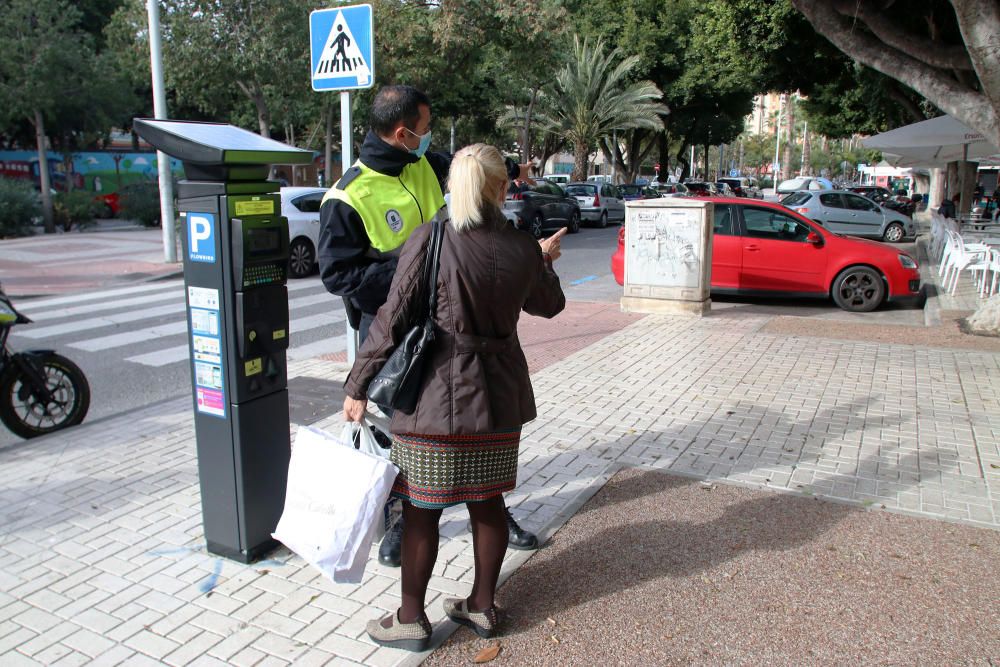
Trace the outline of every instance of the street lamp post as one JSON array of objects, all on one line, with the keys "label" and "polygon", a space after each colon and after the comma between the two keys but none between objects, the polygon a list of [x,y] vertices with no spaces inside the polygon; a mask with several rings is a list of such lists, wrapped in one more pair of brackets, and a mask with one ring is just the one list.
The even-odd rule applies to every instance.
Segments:
[{"label": "street lamp post", "polygon": [[[173,264],[177,261],[173,203],[172,174],[169,155],[157,150],[157,158],[160,198],[162,239],[164,248],[164,262]],[[162,68],[162,56],[158,0],[147,0],[152,83],[154,102],[154,119],[166,119],[167,115]]]}]

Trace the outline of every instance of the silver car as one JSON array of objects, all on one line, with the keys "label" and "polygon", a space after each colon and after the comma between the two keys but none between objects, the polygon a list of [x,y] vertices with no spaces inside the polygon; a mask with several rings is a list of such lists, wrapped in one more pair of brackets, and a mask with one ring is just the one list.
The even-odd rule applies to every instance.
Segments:
[{"label": "silver car", "polygon": [[606,227],[609,221],[625,221],[625,200],[615,185],[609,183],[589,182],[573,182],[564,186],[566,195],[576,199],[579,205],[582,219],[589,222],[595,222],[600,227]]},{"label": "silver car", "polygon": [[876,238],[889,242],[901,242],[904,238],[915,236],[915,226],[912,219],[900,213],[883,207],[865,197],[846,191],[799,191],[787,196],[780,202],[785,206],[813,220],[833,232],[848,235]]}]

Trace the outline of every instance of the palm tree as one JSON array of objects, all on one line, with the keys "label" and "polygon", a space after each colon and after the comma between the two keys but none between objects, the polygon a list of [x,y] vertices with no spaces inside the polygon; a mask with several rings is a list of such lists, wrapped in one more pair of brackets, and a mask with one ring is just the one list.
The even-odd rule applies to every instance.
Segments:
[{"label": "palm tree", "polygon": [[587,39],[581,43],[578,37],[574,37],[574,56],[566,66],[558,72],[552,85],[541,92],[536,119],[540,127],[563,137],[572,145],[575,157],[573,179],[586,179],[588,154],[601,138],[608,137],[616,130],[639,128],[662,130],[664,126],[661,116],[669,112],[667,106],[659,102],[663,95],[658,87],[650,81],[630,82],[627,77],[639,62],[638,56],[623,58],[619,48],[606,54],[602,39],[591,45]]}]

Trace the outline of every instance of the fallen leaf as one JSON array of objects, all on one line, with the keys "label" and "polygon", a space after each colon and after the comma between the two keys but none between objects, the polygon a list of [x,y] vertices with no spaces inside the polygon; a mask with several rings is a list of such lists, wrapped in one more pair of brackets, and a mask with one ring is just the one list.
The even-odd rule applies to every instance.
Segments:
[{"label": "fallen leaf", "polygon": [[474,664],[480,664],[492,661],[497,657],[501,649],[499,642],[498,642],[479,651],[474,658]]}]

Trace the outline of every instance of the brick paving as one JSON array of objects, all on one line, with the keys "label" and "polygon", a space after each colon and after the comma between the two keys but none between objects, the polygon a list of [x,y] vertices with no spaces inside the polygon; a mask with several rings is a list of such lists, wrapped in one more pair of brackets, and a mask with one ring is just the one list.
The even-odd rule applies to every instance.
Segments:
[{"label": "brick paving", "polygon": [[[699,319],[648,316],[626,324],[612,306],[577,311],[580,325],[561,332],[558,318],[524,339],[579,338],[559,344],[566,358],[546,361],[541,354],[533,378],[540,418],[524,428],[518,488],[506,498],[522,524],[547,538],[618,468],[638,466],[783,493],[830,498],[860,506],[996,529],[1000,524],[1000,354],[845,340],[818,341],[764,331],[769,317],[730,312]],[[418,663],[421,657],[371,645],[364,633],[364,623],[398,605],[398,572],[371,562],[361,585],[332,585],[284,548],[258,564],[240,565],[204,552],[190,399],[183,397],[0,451],[0,664],[346,664],[393,665]],[[458,508],[444,513],[440,556],[431,583],[428,612],[441,642],[453,626],[442,622],[441,595],[465,595],[471,582],[473,562],[465,512]],[[310,359],[290,364],[293,379],[336,384],[344,378],[345,364]],[[340,425],[336,405],[317,424],[336,433]],[[509,552],[505,577],[531,555]]]}]

